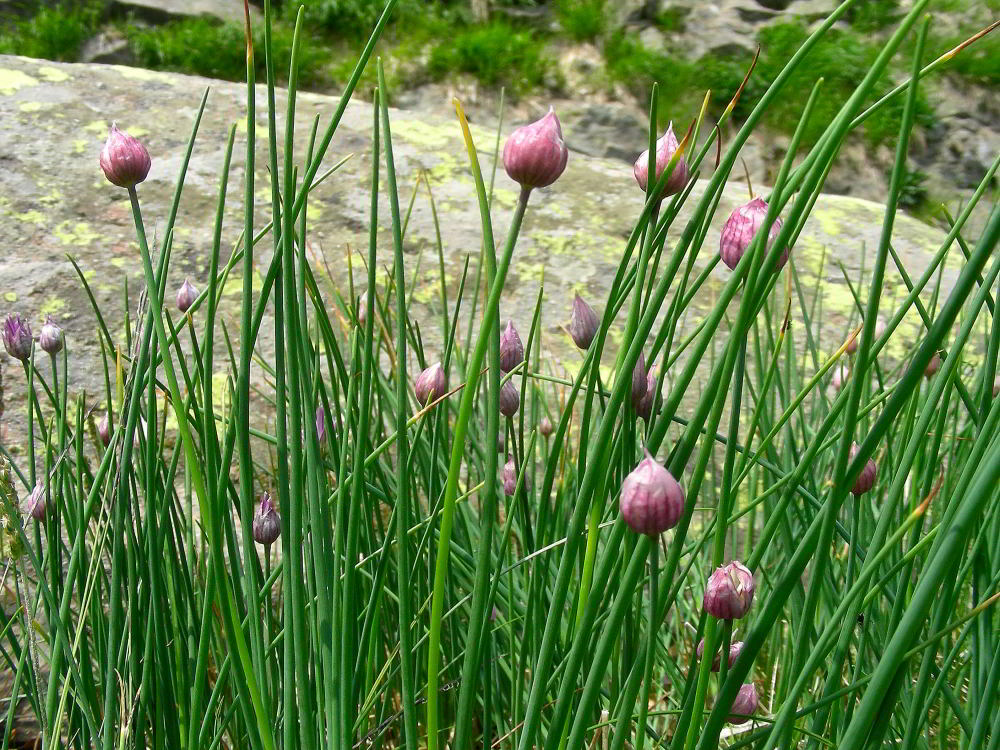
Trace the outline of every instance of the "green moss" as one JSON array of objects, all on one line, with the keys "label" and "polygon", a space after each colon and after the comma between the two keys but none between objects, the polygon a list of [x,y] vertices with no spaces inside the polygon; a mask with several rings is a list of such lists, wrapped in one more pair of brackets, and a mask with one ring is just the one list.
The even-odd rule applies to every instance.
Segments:
[{"label": "green moss", "polygon": [[85,41],[96,33],[101,20],[101,5],[92,0],[60,3],[51,7],[41,6],[33,17],[23,20],[18,20],[0,29],[0,54],[12,54],[53,60],[72,61],[78,59],[80,49]]},{"label": "green moss", "polygon": [[559,0],[556,6],[556,11],[560,26],[566,34],[576,41],[586,41],[595,39],[603,33],[605,26],[605,19],[604,0]]}]

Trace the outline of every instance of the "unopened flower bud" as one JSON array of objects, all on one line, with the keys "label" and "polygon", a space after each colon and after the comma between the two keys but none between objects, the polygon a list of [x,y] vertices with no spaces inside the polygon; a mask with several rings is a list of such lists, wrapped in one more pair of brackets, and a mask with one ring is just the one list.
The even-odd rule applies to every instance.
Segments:
[{"label": "unopened flower bud", "polygon": [[647,390],[647,371],[645,365],[644,355],[641,351],[633,370],[630,398],[634,408],[638,409]]},{"label": "unopened flower bud", "polygon": [[568,158],[568,150],[563,140],[560,123],[551,106],[549,112],[536,122],[516,129],[506,141],[503,154],[504,167],[509,177],[525,189],[529,189],[551,185],[564,171]]},{"label": "unopened flower bud", "polygon": [[508,320],[507,326],[501,334],[499,348],[499,363],[501,370],[505,373],[510,372],[524,360],[524,348],[521,340],[512,320]]},{"label": "unopened flower bud", "polygon": [[42,326],[39,337],[39,343],[42,349],[51,355],[55,355],[62,349],[64,341],[62,329],[48,316],[44,325]]},{"label": "unopened flower bud", "polygon": [[926,366],[924,373],[925,377],[928,379],[932,378],[935,373],[940,369],[942,361],[939,354],[936,351]]},{"label": "unopened flower bud", "polygon": [[748,683],[741,686],[736,697],[733,702],[728,719],[729,722],[738,724],[743,723],[756,713],[759,701],[755,685],[752,683]]},{"label": "unopened flower bud", "polygon": [[114,185],[125,188],[131,188],[144,180],[148,174],[151,164],[150,154],[139,140],[118,129],[117,125],[113,124],[100,155],[100,165],[108,180]]},{"label": "unopened flower bud", "polygon": [[435,362],[419,374],[414,383],[414,389],[416,397],[421,406],[428,404],[430,400],[440,397],[445,393],[447,386],[445,373],[440,362]]},{"label": "unopened flower bud", "polygon": [[645,420],[648,424],[651,420],[654,402],[658,384],[655,367],[648,372],[646,390],[643,396],[635,405],[637,416]]},{"label": "unopened flower bud", "polygon": [[176,300],[177,307],[181,313],[186,313],[197,298],[197,290],[186,277],[184,281],[177,291]]},{"label": "unopened flower bud", "polygon": [[[855,482],[851,491],[857,497],[869,491],[873,486],[875,482],[877,473],[877,468],[873,459],[869,458]],[[861,448],[857,443],[853,443],[850,452],[850,456],[852,461]]]},{"label": "unopened flower bud", "polygon": [[849,367],[843,363],[839,363],[834,369],[831,378],[831,384],[835,390],[840,390],[846,383],[850,375]]},{"label": "unopened flower bud", "polygon": [[[673,130],[673,125],[671,121],[664,135],[656,142],[655,173],[654,182],[660,178],[676,152],[679,144]],[[677,161],[660,197],[666,197],[680,192],[687,183],[689,175],[689,169],[685,159],[682,155]],[[649,153],[648,149],[639,156],[634,165],[634,176],[641,190],[646,191],[647,186],[649,159]]]},{"label": "unopened flower bud", "polygon": [[645,457],[623,481],[621,490],[620,509],[625,522],[634,532],[654,536],[659,534],[676,525],[683,514],[685,507],[684,492],[674,477],[648,453]]},{"label": "unopened flower bud", "polygon": [[[744,645],[742,641],[737,641],[730,644],[728,659],[728,666],[732,666],[738,657]],[[714,657],[711,670],[713,672],[718,672],[721,665],[721,654],[717,651]],[[697,644],[696,653],[699,660],[702,658],[704,649],[704,638]]]},{"label": "unopened flower bud", "polygon": [[359,327],[363,329],[366,325],[367,319],[367,302],[361,301],[358,306],[357,313],[357,322]]},{"label": "unopened flower bud", "polygon": [[516,488],[517,474],[517,468],[513,457],[509,456],[503,468],[503,488],[506,496],[513,496]]},{"label": "unopened flower bud", "polygon": [[47,507],[47,502],[43,483],[39,481],[28,496],[24,504],[24,511],[37,521],[41,522],[45,518]]},{"label": "unopened flower bud", "polygon": [[322,405],[317,407],[315,414],[315,426],[317,437],[317,439],[321,449],[325,446],[326,430],[326,418],[325,411]]},{"label": "unopened flower bud", "polygon": [[105,447],[109,446],[111,439],[111,429],[109,413],[105,412],[97,427],[98,435]]},{"label": "unopened flower bud", "polygon": [[539,423],[539,433],[545,438],[551,436],[554,430],[552,422],[546,417],[542,417]]},{"label": "unopened flower bud", "polygon": [[[720,239],[720,254],[724,263],[731,269],[735,268],[758,231],[765,222],[769,204],[760,198],[755,198],[734,210],[723,226]],[[769,250],[782,225],[781,219],[776,219],[769,230],[766,247]],[[788,252],[787,247],[778,260],[777,270],[781,269],[787,260]]]},{"label": "unopened flower bud", "polygon": [[861,334],[860,331],[857,336],[849,337],[847,343],[845,351],[849,354],[853,354],[857,351]]},{"label": "unopened flower bud", "polygon": [[715,570],[708,580],[704,597],[703,608],[709,614],[721,619],[730,620],[743,618],[749,610],[754,596],[755,585],[751,571],[737,561],[733,561]]},{"label": "unopened flower bud", "polygon": [[269,493],[265,491],[261,497],[260,501],[255,511],[252,523],[252,534],[255,541],[263,545],[269,545],[275,542],[280,535],[281,527],[280,516],[273,503]]},{"label": "unopened flower bud", "polygon": [[4,325],[3,334],[4,345],[8,354],[16,359],[26,362],[30,359],[33,341],[30,325],[18,313],[8,314]]},{"label": "unopened flower bud", "polygon": [[593,308],[582,299],[579,294],[576,294],[573,303],[569,331],[572,338],[577,347],[586,351],[590,346],[599,328],[599,320]]},{"label": "unopened flower bud", "polygon": [[507,417],[513,417],[518,410],[520,402],[518,390],[511,380],[508,380],[501,385],[499,396],[499,409],[502,414]]}]

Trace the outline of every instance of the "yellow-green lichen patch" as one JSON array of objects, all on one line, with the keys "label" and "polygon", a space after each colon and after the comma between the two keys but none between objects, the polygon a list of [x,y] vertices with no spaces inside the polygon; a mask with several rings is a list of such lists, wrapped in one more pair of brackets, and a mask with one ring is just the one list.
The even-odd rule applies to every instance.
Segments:
[{"label": "yellow-green lichen patch", "polygon": [[409,143],[431,150],[444,149],[454,138],[452,129],[442,125],[433,125],[420,120],[406,119],[396,119],[393,123],[393,130],[396,135]]},{"label": "yellow-green lichen patch", "polygon": [[33,113],[41,110],[47,106],[40,102],[34,101],[22,103],[19,107],[19,111],[26,113]]},{"label": "yellow-green lichen patch", "polygon": [[493,194],[493,201],[494,205],[504,208],[513,209],[517,201],[518,195],[515,191],[499,187],[494,187]]},{"label": "yellow-green lichen patch", "polygon": [[41,316],[51,315],[55,315],[64,309],[67,303],[64,299],[52,296],[45,300],[39,311]]},{"label": "yellow-green lichen patch", "polygon": [[104,135],[110,129],[110,122],[103,120],[94,120],[83,127],[83,130],[97,134]]},{"label": "yellow-green lichen patch", "polygon": [[28,86],[33,86],[39,83],[37,79],[21,71],[12,69],[0,68],[0,94],[7,95],[11,95],[23,87]]},{"label": "yellow-green lichen patch", "polygon": [[101,235],[93,230],[88,222],[74,222],[67,220],[60,223],[53,232],[63,245],[88,245],[95,240],[99,239]]},{"label": "yellow-green lichen patch", "polygon": [[40,211],[32,209],[22,213],[14,214],[14,218],[25,223],[30,223],[40,226],[45,223],[45,216]]},{"label": "yellow-green lichen patch", "polygon": [[63,70],[52,66],[43,66],[38,69],[38,73],[46,82],[57,83],[69,80],[70,76]]},{"label": "yellow-green lichen patch", "polygon": [[9,291],[4,294],[4,298],[6,302],[11,303],[15,303],[17,300],[17,295],[14,291]]}]

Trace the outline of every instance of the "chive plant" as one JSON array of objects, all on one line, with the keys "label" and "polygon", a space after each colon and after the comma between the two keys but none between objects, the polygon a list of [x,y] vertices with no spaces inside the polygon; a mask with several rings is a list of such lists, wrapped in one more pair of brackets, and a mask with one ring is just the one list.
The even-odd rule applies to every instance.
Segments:
[{"label": "chive plant", "polygon": [[[773,184],[725,219],[716,208],[742,148],[791,76],[808,69],[811,51],[857,0],[846,0],[812,32],[726,143],[702,110],[691,124],[657,138],[658,96],[652,91],[648,148],[633,169],[644,199],[604,300],[567,301],[565,321],[543,320],[539,287],[533,312],[505,328],[498,310],[536,190],[560,191],[568,154],[555,111],[490,143],[476,143],[459,101],[454,104],[482,223],[467,230],[479,249],[437,247],[441,308],[424,320],[410,309],[418,272],[404,252],[409,212],[424,199],[439,222],[431,187],[395,171],[390,95],[374,48],[397,2],[389,0],[333,113],[304,133],[294,131],[303,14],[296,19],[285,113],[277,112],[270,4],[265,1],[263,39],[247,36],[246,128],[231,127],[223,158],[207,279],[166,289],[185,176],[209,95],[202,99],[156,246],[147,239],[142,183],[156,154],[113,125],[100,165],[131,205],[145,289],[124,293],[125,339],[114,337],[79,265],[73,264],[92,304],[103,359],[78,364],[73,341],[47,321],[36,346],[28,321],[14,313],[4,323],[5,380],[24,378],[26,431],[26,451],[1,446],[0,507],[5,598],[0,603],[0,655],[12,687],[0,704],[0,727],[30,713],[42,748],[325,748],[390,747],[624,748],[805,747],[995,748],[1000,740],[1000,619],[1000,401],[997,397],[1000,207],[974,237],[967,219],[995,182],[999,156],[969,196],[925,268],[906,268],[892,244],[921,81],[967,44],[925,63],[929,0],[916,0],[811,149],[802,139],[825,92],[817,80]],[[845,275],[857,327],[833,343],[822,338],[822,286],[805,282],[794,251],[838,152],[867,117],[890,105],[900,117],[881,233],[860,276]],[[308,195],[344,162],[325,169],[341,120],[368,65],[373,67],[369,235],[363,286],[339,289],[310,261]],[[270,210],[255,207],[256,56],[265,57]],[[583,363],[569,379],[542,358],[547,331],[566,321]],[[522,188],[509,226],[497,225],[491,193],[499,164]],[[243,275],[239,330],[222,325],[217,307],[227,277]],[[104,394],[73,394],[65,377],[70,363],[104,368]],[[923,324],[903,359],[888,357],[886,346],[908,313]],[[691,335],[679,335],[711,276],[725,280]],[[906,54],[910,75],[875,102],[875,86],[895,58]],[[234,205],[231,157],[246,150],[242,206]],[[444,280],[444,255],[468,252],[457,284]],[[222,226],[238,220],[244,228],[234,248],[222,248]],[[901,279],[907,295],[887,303],[883,290],[889,274]],[[272,357],[257,347],[266,315],[274,323]],[[941,270],[955,257],[960,270],[948,287]],[[744,91],[742,85],[715,124],[724,125]],[[723,229],[721,247],[705,241],[711,227]],[[308,144],[301,164],[291,157],[299,140]],[[439,326],[440,348],[422,343]],[[5,729],[0,750],[19,742]],[[714,261],[693,274],[698,255]]]}]

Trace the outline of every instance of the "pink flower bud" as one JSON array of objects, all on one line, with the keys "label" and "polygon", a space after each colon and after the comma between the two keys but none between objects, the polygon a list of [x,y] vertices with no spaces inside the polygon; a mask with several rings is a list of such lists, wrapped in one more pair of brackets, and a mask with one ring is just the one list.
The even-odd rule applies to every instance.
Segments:
[{"label": "pink flower bud", "polygon": [[931,379],[935,373],[940,369],[942,361],[938,353],[936,351],[926,366],[924,374],[927,379]]},{"label": "pink flower bud", "polygon": [[430,400],[441,396],[446,392],[447,386],[446,376],[440,362],[435,362],[419,374],[414,383],[414,389],[416,397],[421,406],[425,406]]},{"label": "pink flower bud", "polygon": [[109,446],[111,439],[111,428],[109,415],[106,411],[98,425],[97,431],[100,438],[105,447]]},{"label": "pink flower bud", "polygon": [[[869,491],[873,486],[875,482],[877,473],[877,468],[873,459],[870,457],[856,480],[851,492],[857,497]],[[850,452],[850,457],[852,461],[860,449],[860,447],[857,443],[853,443]]]},{"label": "pink flower bud", "polygon": [[510,372],[524,360],[524,348],[521,340],[512,320],[508,320],[507,326],[501,334],[500,338],[499,353],[499,363],[501,370],[505,373]]},{"label": "pink flower bud", "polygon": [[730,620],[743,618],[749,610],[753,599],[755,587],[752,572],[736,560],[716,569],[707,582],[703,605],[704,610],[709,614],[721,619]]},{"label": "pink flower bud", "polygon": [[504,148],[503,159],[506,172],[511,179],[518,183],[525,189],[529,189],[551,185],[564,171],[568,158],[568,151],[563,140],[560,123],[551,106],[549,112],[540,120],[515,130],[507,140]]},{"label": "pink flower bud", "polygon": [[620,510],[627,525],[635,532],[652,536],[659,534],[676,525],[685,511],[685,499],[683,490],[672,475],[647,452],[646,456],[624,480],[621,489]]},{"label": "pink flower bud", "polygon": [[879,319],[876,322],[874,333],[875,340],[881,339],[885,333],[887,329],[887,325],[883,320]]},{"label": "pink flower bud", "polygon": [[280,534],[280,516],[274,505],[268,492],[264,491],[255,512],[252,523],[252,534],[255,541],[263,545],[269,545],[275,542]]},{"label": "pink flower bud", "polygon": [[569,331],[572,338],[577,347],[585,351],[589,348],[599,328],[599,320],[593,308],[582,299],[579,294],[576,294],[573,303]]},{"label": "pink flower bud", "polygon": [[539,424],[539,433],[545,438],[551,436],[554,430],[552,422],[546,417],[542,417]]},{"label": "pink flower bud", "polygon": [[[741,652],[744,644],[741,640],[730,644],[728,659],[728,666],[732,666],[735,662]],[[717,651],[715,654],[711,670],[713,672],[718,672],[721,665],[721,654]],[[702,657],[704,649],[704,638],[698,644],[696,650],[697,657],[700,661]]]},{"label": "pink flower bud", "polygon": [[637,415],[649,423],[651,419],[655,396],[658,383],[655,368],[648,372],[646,390],[643,396],[635,406]]},{"label": "pink flower bud", "polygon": [[326,432],[326,416],[323,406],[318,406],[315,413],[315,426],[317,437],[317,439],[321,449],[325,446]]},{"label": "pink flower bud", "polygon": [[[762,198],[755,198],[734,210],[723,227],[720,239],[720,254],[724,263],[731,269],[735,268],[766,219],[768,205]],[[776,219],[770,229],[766,246],[769,250],[782,225],[781,219]],[[786,248],[777,262],[777,270],[781,269],[787,260],[788,252]]]},{"label": "pink flower bud", "polygon": [[196,289],[186,277],[176,294],[176,303],[178,310],[182,313],[186,313],[190,308],[196,299],[198,294]]},{"label": "pink flower bud", "polygon": [[644,355],[641,351],[633,370],[630,398],[634,408],[638,411],[647,390],[647,371],[645,365]]},{"label": "pink flower bud", "polygon": [[151,165],[150,155],[142,143],[135,138],[118,129],[117,125],[113,124],[100,155],[100,165],[109,181],[114,185],[125,188],[132,188],[137,184],[145,180]]},{"label": "pink flower bud", "polygon": [[499,396],[499,409],[502,414],[507,417],[513,417],[519,409],[519,393],[516,387],[511,380],[508,380],[501,385]]},{"label": "pink flower bud", "polygon": [[3,331],[3,337],[4,345],[8,354],[16,359],[26,362],[30,359],[33,343],[33,338],[30,326],[18,313],[12,313],[6,319]]},{"label": "pink flower bud", "polygon": [[[659,180],[678,148],[679,144],[673,130],[672,122],[670,122],[666,132],[656,143],[655,180]],[[689,169],[685,159],[682,155],[676,163],[672,172],[666,183],[661,198],[676,194],[683,189],[689,179]],[[634,176],[641,190],[646,191],[647,186],[649,159],[649,153],[648,149],[639,156],[634,165]]]},{"label": "pink flower bud", "polygon": [[363,300],[358,304],[357,315],[357,322],[359,327],[363,329],[366,325],[367,319],[367,303]]},{"label": "pink flower bud", "polygon": [[847,344],[845,351],[849,354],[853,354],[857,351],[861,334],[859,331],[858,335],[852,338],[848,337]]},{"label": "pink flower bud", "polygon": [[513,496],[516,488],[517,474],[517,469],[513,457],[509,456],[503,468],[503,487],[505,495],[509,496]]},{"label": "pink flower bud", "polygon": [[730,710],[731,712],[728,718],[729,722],[737,724],[743,723],[757,711],[759,701],[756,689],[754,683],[749,683],[741,686]]},{"label": "pink flower bud", "polygon": [[62,348],[64,343],[63,330],[52,320],[51,316],[47,316],[45,324],[41,328],[39,339],[39,343],[42,349],[51,355],[56,355]]},{"label": "pink flower bud", "polygon": [[831,378],[831,384],[835,390],[840,390],[845,385],[850,375],[849,367],[843,363],[839,363],[834,369]]},{"label": "pink flower bud", "polygon": [[35,520],[40,522],[44,520],[47,508],[47,504],[44,485],[40,480],[28,496],[23,507],[25,512],[31,516]]}]

